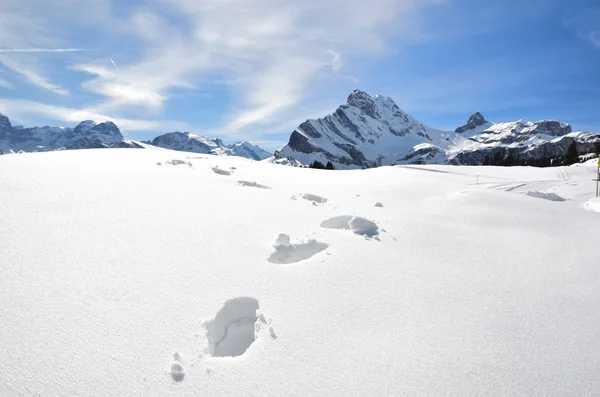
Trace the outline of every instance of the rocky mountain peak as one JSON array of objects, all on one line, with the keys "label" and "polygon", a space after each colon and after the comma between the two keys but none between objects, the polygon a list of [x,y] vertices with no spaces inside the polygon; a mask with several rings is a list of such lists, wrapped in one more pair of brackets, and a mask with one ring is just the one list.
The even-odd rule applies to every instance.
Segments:
[{"label": "rocky mountain peak", "polygon": [[480,112],[476,112],[470,116],[466,124],[456,129],[455,132],[460,133],[462,133],[471,130],[488,123],[488,122]]},{"label": "rocky mountain peak", "polygon": [[7,129],[12,129],[12,125],[8,117],[4,116],[5,115],[0,114],[0,130]]},{"label": "rocky mountain peak", "polygon": [[97,134],[104,135],[119,139],[123,139],[123,136],[120,131],[116,124],[111,121],[100,121],[86,120],[78,124],[72,132],[71,136],[88,136]]},{"label": "rocky mountain peak", "polygon": [[369,116],[373,118],[377,118],[377,113],[376,104],[373,98],[365,92],[358,90],[354,90],[348,97],[347,101],[347,105],[355,107],[359,109],[364,113]]}]

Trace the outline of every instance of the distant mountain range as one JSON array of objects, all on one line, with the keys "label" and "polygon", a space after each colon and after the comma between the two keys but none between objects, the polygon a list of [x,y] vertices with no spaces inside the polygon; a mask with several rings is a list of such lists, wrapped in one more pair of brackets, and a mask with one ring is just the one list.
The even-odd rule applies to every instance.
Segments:
[{"label": "distant mountain range", "polygon": [[570,144],[575,141],[579,153],[591,152],[595,141],[600,139],[600,134],[588,132],[572,132],[571,125],[551,120],[534,122],[520,121],[504,123],[489,123],[479,111],[470,117],[466,124],[453,131],[445,131],[429,127],[402,111],[390,97],[379,95],[373,97],[362,91],[356,90],[350,94],[346,104],[340,106],[335,112],[320,119],[306,121],[293,131],[287,144],[275,153],[272,161],[290,165],[309,164],[316,160],[325,163],[330,160],[338,169],[364,168],[400,164],[430,164],[481,165],[495,158],[511,158],[514,164],[551,165],[554,160],[562,160]]},{"label": "distant mountain range", "polygon": [[181,151],[216,155],[237,156],[287,165],[302,166],[318,161],[322,163],[332,162],[337,169],[370,168],[385,165],[408,164],[439,164],[472,165],[491,164],[547,166],[561,164],[569,146],[574,142],[580,154],[593,152],[594,143],[600,139],[600,133],[584,132],[573,132],[570,125],[552,120],[530,122],[521,120],[513,122],[498,123],[488,122],[480,112],[474,113],[465,124],[450,132],[429,127],[402,111],[391,98],[381,95],[372,96],[356,89],[335,112],[320,119],[308,120],[298,126],[292,133],[287,144],[273,154],[247,142],[225,145],[222,140],[209,138],[189,132],[171,132],[158,136],[151,141],[138,142],[124,138],[119,129],[113,122],[83,121],[74,128],[58,127],[37,127],[27,128],[13,126],[6,116],[0,115],[0,153],[99,148],[144,148],[152,146]]},{"label": "distant mountain range", "polygon": [[263,160],[273,155],[257,146],[244,141],[229,145],[224,144],[220,139],[212,139],[188,132],[173,132],[158,136],[152,142],[140,142],[124,138],[119,129],[112,121],[83,121],[74,128],[62,127],[36,127],[26,128],[12,125],[8,117],[0,114],[0,154],[14,152],[38,152],[60,150],[100,148],[145,148],[150,145],[173,150],[207,154],[244,157],[255,160]]}]

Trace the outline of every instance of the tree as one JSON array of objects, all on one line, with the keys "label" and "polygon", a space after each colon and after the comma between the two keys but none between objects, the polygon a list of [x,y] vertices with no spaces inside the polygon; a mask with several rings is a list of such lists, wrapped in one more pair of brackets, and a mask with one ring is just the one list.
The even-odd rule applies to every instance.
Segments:
[{"label": "tree", "polygon": [[597,156],[600,156],[600,138],[598,138],[594,143],[594,151]]},{"label": "tree", "polygon": [[328,170],[335,170],[335,167],[331,161],[328,161],[325,167]]},{"label": "tree", "polygon": [[316,160],[311,164],[310,163],[309,168],[320,169],[325,169],[325,165],[322,163]]},{"label": "tree", "polygon": [[571,165],[576,163],[580,160],[579,159],[576,143],[574,140],[569,146],[567,150],[567,152],[564,159],[564,164],[567,165]]}]

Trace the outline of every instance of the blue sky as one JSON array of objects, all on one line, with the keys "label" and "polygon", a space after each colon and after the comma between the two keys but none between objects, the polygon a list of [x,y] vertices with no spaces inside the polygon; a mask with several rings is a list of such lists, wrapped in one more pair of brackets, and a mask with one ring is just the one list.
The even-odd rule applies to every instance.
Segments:
[{"label": "blue sky", "polygon": [[166,131],[187,130],[230,141],[247,140],[272,150],[282,145],[300,122],[332,112],[353,89],[391,96],[400,107],[431,127],[453,129],[464,123],[471,113],[479,110],[491,121],[558,119],[572,124],[575,130],[600,131],[600,3],[594,0],[336,0],[137,0],[0,0],[0,111],[16,124],[73,126],[83,119],[109,119],[115,121],[127,137],[146,140]]}]

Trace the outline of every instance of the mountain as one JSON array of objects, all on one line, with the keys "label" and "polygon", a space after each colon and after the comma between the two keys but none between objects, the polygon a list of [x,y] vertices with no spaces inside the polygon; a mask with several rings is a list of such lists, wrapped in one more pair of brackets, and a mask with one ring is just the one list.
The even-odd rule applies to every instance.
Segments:
[{"label": "mountain", "polygon": [[[116,124],[110,121],[95,121],[91,120],[83,121],[74,128],[62,127],[34,127],[28,128],[13,126],[8,117],[0,114],[0,154],[14,152],[30,152],[98,148],[146,148],[145,142],[137,142],[124,138]],[[226,145],[219,139],[211,139],[187,132],[172,132],[157,137],[151,142],[146,142],[155,146],[174,150],[217,155],[238,156],[256,160],[263,160],[269,158],[272,154],[248,142],[239,142],[232,145]]]},{"label": "mountain", "polygon": [[34,152],[60,150],[96,148],[112,148],[116,147],[139,148],[144,147],[137,142],[125,139],[116,125],[109,121],[83,121],[74,128],[62,127],[36,127],[26,128],[13,126],[7,116],[0,115],[0,152]]},{"label": "mountain", "polygon": [[188,132],[172,132],[155,137],[151,144],[158,147],[179,151],[218,155],[233,156],[238,156],[256,160],[265,160],[273,155],[257,146],[244,141],[229,145],[224,144],[222,140],[209,138],[196,134]]},{"label": "mountain", "polygon": [[[493,158],[505,158],[511,156],[517,164],[538,165],[560,165],[570,144],[575,142],[579,153],[581,154],[593,151],[594,142],[600,138],[600,134],[587,132],[573,132],[572,127],[568,124],[552,120],[544,120],[536,122],[531,122],[520,120],[515,122],[497,123],[487,122],[480,113],[475,113],[469,120],[467,124],[457,129],[457,135],[447,151],[447,161],[452,164],[480,165]],[[478,122],[472,123],[477,118]]]},{"label": "mountain", "polygon": [[292,132],[288,144],[275,153],[275,157],[295,159],[306,165],[316,160],[323,162],[331,161],[339,168],[367,168],[403,162],[443,162],[444,152],[438,145],[445,137],[445,132],[427,127],[400,109],[390,97],[377,95],[373,97],[362,91],[356,90],[348,96],[347,104],[342,105],[332,114],[316,120],[307,120]]},{"label": "mountain", "polygon": [[310,164],[316,160],[323,162],[332,161],[338,169],[377,167],[383,165],[441,163],[456,164],[481,165],[495,157],[514,159],[515,163],[537,165],[560,164],[570,143],[576,142],[579,153],[591,152],[594,141],[600,137],[597,133],[573,132],[570,125],[550,120],[534,122],[521,121],[506,123],[494,123],[487,121],[480,112],[474,113],[465,124],[454,131],[444,131],[428,127],[404,112],[387,96],[377,95],[373,97],[362,91],[356,89],[348,98],[346,104],[340,106],[335,112],[320,119],[306,121],[293,131],[287,144],[273,155],[276,162]]}]

